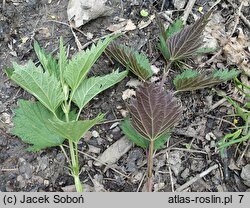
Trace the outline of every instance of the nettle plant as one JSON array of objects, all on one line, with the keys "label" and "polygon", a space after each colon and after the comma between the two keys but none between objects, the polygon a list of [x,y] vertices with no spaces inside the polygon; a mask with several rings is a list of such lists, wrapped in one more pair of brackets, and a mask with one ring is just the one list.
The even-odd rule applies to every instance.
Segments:
[{"label": "nettle plant", "polygon": [[185,91],[191,91],[213,86],[231,79],[237,76],[240,73],[234,69],[230,70],[226,69],[221,69],[213,71],[212,73],[200,72],[196,70],[186,69],[175,77],[173,83],[176,89],[174,93],[164,91],[164,86],[169,69],[173,64],[178,65],[183,61],[190,58],[196,54],[214,51],[214,49],[205,48],[201,48],[203,42],[203,38],[202,34],[205,27],[212,12],[210,11],[193,24],[188,26],[184,26],[181,20],[178,20],[166,29],[159,23],[161,29],[160,40],[158,47],[166,62],[166,66],[164,70],[160,85],[153,83],[149,83],[148,79],[152,76],[152,71],[150,63],[146,56],[137,52],[133,49],[121,45],[113,44],[107,48],[108,54],[123,65],[140,79],[144,84],[136,91],[136,97],[127,105],[131,118],[127,118],[121,125],[123,133],[132,141],[137,145],[145,149],[147,156],[147,190],[152,192],[153,182],[153,163],[154,151],[163,148],[166,141],[170,138],[171,130],[180,119],[182,114],[182,108],[180,102],[172,95],[178,92]]},{"label": "nettle plant", "polygon": [[[127,75],[127,71],[120,72],[116,71],[104,76],[88,77],[88,73],[107,46],[116,36],[109,36],[104,40],[92,45],[90,49],[78,52],[72,59],[68,60],[65,46],[64,48],[62,38],[60,38],[59,54],[57,59],[51,55],[46,54],[44,50],[35,41],[34,48],[41,65],[36,66],[31,60],[24,66],[13,62],[13,68],[6,70],[8,77],[34,96],[38,100],[34,102],[27,100],[19,100],[13,121],[15,126],[12,130],[13,134],[21,138],[24,143],[33,144],[27,149],[30,151],[38,151],[49,147],[60,146],[65,155],[68,160],[70,173],[74,178],[76,189],[79,192],[83,191],[79,176],[80,172],[78,160],[78,142],[88,130],[96,124],[104,120],[104,114],[100,114],[93,119],[85,120],[80,120],[80,115],[84,107],[99,93],[121,81]],[[70,156],[68,157],[63,145],[64,140],[68,141],[70,149]]]}]

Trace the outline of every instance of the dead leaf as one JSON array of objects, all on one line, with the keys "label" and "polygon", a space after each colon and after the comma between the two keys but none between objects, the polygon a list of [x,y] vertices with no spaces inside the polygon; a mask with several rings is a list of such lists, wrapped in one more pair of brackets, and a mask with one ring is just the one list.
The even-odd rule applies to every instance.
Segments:
[{"label": "dead leaf", "polygon": [[235,37],[231,37],[228,42],[223,48],[223,53],[224,57],[229,65],[235,65],[240,69],[244,71],[249,77],[250,75],[250,64],[249,62],[250,56],[249,52],[244,49],[249,47],[249,43],[243,32],[241,28],[238,28],[238,35]]},{"label": "dead leaf", "polygon": [[121,30],[126,26],[127,22],[128,21],[124,21],[117,24],[113,24],[111,25],[106,29],[108,30],[112,32],[113,32]]},{"label": "dead leaf", "polygon": [[136,29],[136,25],[131,21],[133,20],[128,20],[127,25],[126,25],[124,30],[127,31],[131,31]]},{"label": "dead leaf", "polygon": [[105,4],[107,0],[87,0],[89,1],[83,0],[70,0],[68,4],[67,12],[69,21],[74,21],[74,25],[75,27],[79,27],[85,24],[91,20],[95,19],[99,17],[106,16],[110,15],[112,13],[112,9],[111,8],[106,6]]},{"label": "dead leaf", "polygon": [[133,20],[128,19],[130,20],[123,19],[123,20],[116,24],[113,24],[111,25],[106,29],[112,32],[118,32],[131,31],[136,29],[136,25],[131,21]]},{"label": "dead leaf", "polygon": [[[109,164],[113,164],[118,161],[121,157],[129,151],[133,144],[132,142],[125,137],[123,137],[117,141],[113,144],[101,154],[97,159],[105,163]],[[94,161],[94,165],[99,166],[103,165],[102,164],[96,161],[95,163]]]},{"label": "dead leaf", "polygon": [[151,15],[147,21],[142,20],[138,25],[138,28],[141,29],[142,29],[149,26],[152,22],[152,21],[155,17],[155,15]]}]

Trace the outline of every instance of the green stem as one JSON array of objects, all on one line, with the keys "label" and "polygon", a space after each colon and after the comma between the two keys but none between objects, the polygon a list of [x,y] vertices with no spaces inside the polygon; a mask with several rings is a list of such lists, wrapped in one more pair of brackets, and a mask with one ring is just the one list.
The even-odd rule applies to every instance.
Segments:
[{"label": "green stem", "polygon": [[154,140],[152,139],[151,138],[149,146],[148,159],[148,167],[147,176],[148,180],[147,185],[147,190],[148,192],[152,192],[152,176],[153,164],[153,160],[154,144]]},{"label": "green stem", "polygon": [[82,109],[83,108],[79,109],[76,119],[77,121],[79,119]]},{"label": "green stem", "polygon": [[83,191],[81,183],[79,177],[79,172],[78,157],[77,144],[74,145],[73,141],[69,140],[70,153],[72,165],[71,167],[72,173],[72,177],[73,175],[74,179],[76,190],[77,192],[81,192]]},{"label": "green stem", "polygon": [[[71,173],[74,178],[75,185],[77,193],[78,192],[83,192],[83,190],[81,182],[79,176],[80,171],[79,170],[78,150],[78,146],[77,142],[74,142],[70,139],[68,139],[69,143],[70,150],[71,168]],[[72,99],[73,96],[72,93],[68,103],[65,103],[66,113],[65,111],[66,122],[69,122],[69,115]],[[78,121],[78,118],[77,119]]]},{"label": "green stem", "polygon": [[83,190],[82,185],[80,180],[79,175],[74,175],[74,181],[77,192],[83,192]]}]

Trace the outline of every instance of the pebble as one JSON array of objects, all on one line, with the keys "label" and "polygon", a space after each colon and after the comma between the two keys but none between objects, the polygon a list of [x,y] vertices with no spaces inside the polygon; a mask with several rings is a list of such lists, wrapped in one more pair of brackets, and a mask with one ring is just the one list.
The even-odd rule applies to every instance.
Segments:
[{"label": "pebble", "polygon": [[46,156],[45,156],[41,158],[38,158],[38,162],[39,166],[42,171],[46,169],[49,165],[49,158]]},{"label": "pebble", "polygon": [[4,147],[7,146],[7,139],[3,137],[0,136],[0,147]]},{"label": "pebble", "polygon": [[139,172],[135,175],[134,176],[133,178],[132,176],[132,182],[136,182],[135,183],[142,180],[143,176],[143,172]]},{"label": "pebble", "polygon": [[250,186],[250,164],[247,164],[247,165],[243,167],[241,173],[241,178],[244,180],[244,184],[248,186],[249,188]]},{"label": "pebble", "polygon": [[33,171],[33,167],[30,163],[26,162],[27,161],[23,158],[20,158],[18,162],[18,168],[21,175],[26,179],[30,179],[32,177]]},{"label": "pebble", "polygon": [[186,4],[187,1],[185,0],[173,0],[174,7],[179,10],[184,8]]},{"label": "pebble", "polygon": [[49,186],[50,182],[49,180],[44,180],[43,183],[45,186]]},{"label": "pebble", "polygon": [[9,114],[7,113],[2,113],[1,119],[4,123],[8,124],[11,123],[11,118]]},{"label": "pebble", "polygon": [[189,176],[189,172],[191,171],[187,168],[181,173],[181,177],[184,179],[187,179]]},{"label": "pebble", "polygon": [[99,154],[101,150],[101,149],[92,145],[88,145],[88,149],[89,147],[88,152],[91,152],[96,154]]},{"label": "pebble", "polygon": [[100,137],[99,136],[99,133],[95,130],[93,131],[92,132],[92,136],[96,138]]}]

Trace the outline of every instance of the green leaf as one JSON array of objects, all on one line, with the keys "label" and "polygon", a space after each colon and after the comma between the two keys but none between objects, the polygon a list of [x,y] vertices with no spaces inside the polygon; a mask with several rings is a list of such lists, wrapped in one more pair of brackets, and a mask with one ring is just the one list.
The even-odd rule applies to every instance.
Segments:
[{"label": "green leaf", "polygon": [[50,120],[50,127],[51,131],[52,131],[58,135],[59,135],[64,138],[66,138],[73,141],[74,142],[79,142],[79,141],[84,134],[92,127],[99,122],[100,122],[103,120],[104,116],[104,114],[100,114],[102,115],[99,115],[95,118],[91,120],[77,121],[75,121],[65,122],[58,119],[56,120]]},{"label": "green leaf", "polygon": [[14,71],[14,68],[11,68],[7,67],[9,68],[4,68],[4,70],[8,78],[9,78],[9,80],[12,75]]},{"label": "green leaf", "polygon": [[174,34],[182,30],[184,26],[183,21],[182,19],[177,19],[176,21],[169,26],[166,30],[166,37],[168,38],[172,36]]},{"label": "green leaf", "polygon": [[167,132],[172,128],[181,117],[182,112],[182,108],[175,97],[171,93],[167,93],[163,91],[161,87],[156,85],[155,83],[145,83],[142,87],[141,85],[139,89],[136,93],[136,98],[128,106],[129,111],[131,115],[131,123],[133,127],[139,133],[144,137],[151,141],[155,140]]},{"label": "green leaf", "polygon": [[48,71],[50,75],[54,74],[58,79],[59,76],[59,67],[57,63],[56,59],[53,58],[51,54],[46,54],[44,50],[39,45],[37,41],[34,41],[34,49],[37,56],[39,60],[45,71]]},{"label": "green leaf", "polygon": [[66,68],[68,63],[67,58],[66,48],[63,45],[63,39],[64,38],[60,37],[59,55],[59,60],[58,60],[60,76],[60,80],[63,84],[64,72]]},{"label": "green leaf", "polygon": [[227,101],[235,107],[236,111],[237,114],[246,122],[248,122],[248,117],[250,116],[250,112],[243,108],[242,108],[234,101],[229,97],[227,96],[222,96],[227,99]]},{"label": "green leaf", "polygon": [[14,70],[10,78],[10,79],[14,81],[19,85],[30,93],[34,96],[47,108],[52,112],[55,113],[56,110],[58,106],[62,103],[63,99],[63,93],[60,87],[60,83],[59,82],[55,77],[54,75],[50,75],[48,71],[43,72],[43,71],[41,67],[36,67],[34,63],[30,60],[26,65],[22,66],[15,63],[13,65]]},{"label": "green leaf", "polygon": [[76,54],[76,56],[71,59],[68,64],[65,71],[64,76],[67,83],[70,87],[72,91],[75,91],[80,85],[85,78],[87,74],[91,68],[100,56],[107,46],[116,36],[109,36],[105,40],[101,40],[95,45],[94,43],[91,47],[91,48],[84,51],[82,51]]},{"label": "green leaf", "polygon": [[212,10],[209,11],[209,12],[204,15],[199,19],[192,24],[193,25],[186,26],[180,31],[174,34],[169,38],[167,39],[167,43],[170,53],[170,60],[173,62],[181,60],[187,58],[189,58],[194,55],[198,48],[202,47],[203,38],[202,33],[206,25],[211,14]]},{"label": "green leaf", "polygon": [[189,91],[211,87],[217,84],[219,84],[226,81],[231,79],[238,75],[239,72],[233,69],[231,70],[226,69],[222,70],[217,70],[211,74],[207,74],[204,72],[200,72],[193,70],[187,69],[189,70],[184,70],[181,74],[177,75],[173,81],[177,91]]},{"label": "green leaf", "polygon": [[48,126],[50,125],[49,120],[54,118],[53,114],[44,107],[41,103],[22,100],[20,99],[18,102],[18,107],[15,111],[15,117],[13,118],[13,122],[15,127],[11,130],[11,133],[21,138],[23,142],[34,145],[30,147],[29,146],[28,150],[33,151],[38,151],[42,149],[49,147],[61,145],[63,143],[64,139],[55,134],[49,130]]},{"label": "green leaf", "polygon": [[170,58],[170,52],[166,42],[168,38],[169,38],[173,35],[181,30],[184,26],[183,21],[180,19],[178,19],[165,30],[163,25],[162,22],[160,22],[159,18],[157,19],[158,23],[159,26],[161,30],[160,38],[159,36],[160,42],[158,43],[158,47],[164,58],[167,62]]},{"label": "green leaf", "polygon": [[128,139],[135,143],[136,145],[141,147],[145,149],[148,147],[149,143],[149,141],[139,134],[132,126],[130,121],[128,120],[130,119],[125,119],[121,124],[120,126],[122,130],[122,132],[126,135]]},{"label": "green leaf", "polygon": [[131,72],[137,76],[143,81],[147,80],[148,79],[152,76],[153,72],[151,68],[151,66],[145,54],[141,53],[139,53],[132,48],[127,47],[123,45],[112,44],[106,49],[107,53],[124,66],[128,68]]},{"label": "green leaf", "polygon": [[200,48],[196,50],[196,53],[199,54],[204,54],[213,53],[217,51],[217,49],[216,48],[202,47],[204,48]]},{"label": "green leaf", "polygon": [[235,79],[234,78],[236,88],[247,97],[250,98],[250,93],[246,93],[250,91],[250,86],[247,85],[242,82],[238,79],[237,78],[236,76]]},{"label": "green leaf", "polygon": [[158,44],[158,48],[162,54],[164,58],[164,59],[168,61],[170,58],[170,53],[165,40],[164,39],[162,35],[160,35],[160,42]]},{"label": "green leaf", "polygon": [[165,146],[164,145],[166,142],[170,137],[170,133],[168,132],[167,132],[163,134],[154,141],[154,149],[156,150],[161,149]]},{"label": "green leaf", "polygon": [[235,69],[227,70],[229,69],[220,69],[213,72],[213,77],[219,78],[221,80],[225,81],[230,80],[238,76],[239,75],[239,71]]},{"label": "green leaf", "polygon": [[[128,139],[135,143],[136,145],[141,147],[145,149],[147,149],[149,145],[149,141],[138,133],[132,126],[130,121],[128,120],[130,119],[125,119],[121,124],[120,126],[122,130],[122,132],[126,135]],[[154,141],[154,149],[157,150],[163,148],[164,145],[169,138],[170,136],[170,134],[168,133],[162,135]]]},{"label": "green leaf", "polygon": [[119,73],[118,70],[114,72],[105,76],[93,77],[86,79],[85,79],[76,91],[73,97],[73,102],[81,109],[94,97],[98,94],[110,87],[114,85],[124,79],[128,72],[126,71]]}]

